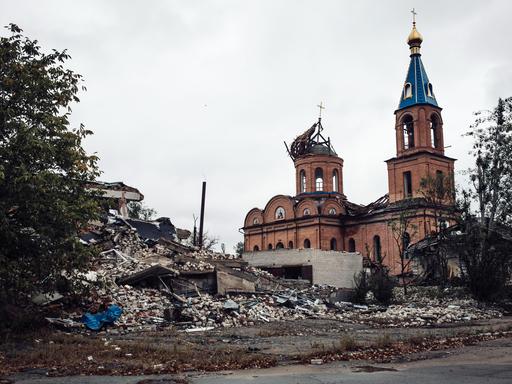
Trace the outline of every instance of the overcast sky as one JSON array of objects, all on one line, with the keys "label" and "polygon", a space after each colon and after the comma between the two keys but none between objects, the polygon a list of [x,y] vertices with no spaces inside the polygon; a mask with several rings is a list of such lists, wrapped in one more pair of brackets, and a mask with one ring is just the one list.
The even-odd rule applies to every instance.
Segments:
[{"label": "overcast sky", "polygon": [[[423,34],[422,58],[443,114],[446,154],[457,159],[457,173],[471,165],[470,142],[461,136],[473,120],[472,112],[494,106],[499,97],[512,96],[511,1],[312,1],[285,0],[193,1],[83,1],[1,0],[0,24],[16,23],[46,49],[67,49],[73,58],[67,65],[83,75],[88,91],[80,95],[81,103],[73,108],[73,125],[83,123],[95,133],[86,142],[87,151],[99,154],[103,181],[121,181],[138,188],[145,196],[145,203],[183,229],[193,227],[192,215],[200,212],[201,181],[208,182],[206,218],[206,229],[226,244],[228,252],[243,236],[238,232],[248,211],[255,206],[262,208],[274,194],[295,194],[294,168],[282,141],[290,142],[316,121],[319,101],[325,102],[323,125],[338,154],[344,159],[344,192],[352,202],[367,204],[388,192],[385,160],[395,155],[394,116],[409,62],[409,49],[405,42],[411,28],[411,7],[417,10],[417,28]],[[464,182],[464,175],[457,174],[457,182]]]}]

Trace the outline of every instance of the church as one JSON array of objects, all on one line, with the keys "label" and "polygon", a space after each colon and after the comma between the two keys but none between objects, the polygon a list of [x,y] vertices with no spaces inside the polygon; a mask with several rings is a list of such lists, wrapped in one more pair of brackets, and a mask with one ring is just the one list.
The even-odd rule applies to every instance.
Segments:
[{"label": "church", "polygon": [[352,203],[344,193],[343,171],[344,161],[337,153],[329,138],[324,137],[321,117],[306,131],[297,137],[287,149],[295,167],[296,196],[277,195],[271,198],[263,209],[253,208],[246,215],[243,228],[244,234],[244,251],[246,255],[279,250],[276,255],[287,249],[293,250],[310,249],[339,252],[339,257],[344,257],[344,252],[358,253],[375,261],[381,261],[395,274],[400,273],[400,251],[389,224],[407,209],[415,233],[404,233],[404,242],[413,243],[436,231],[442,225],[449,225],[453,220],[454,199],[452,194],[443,200],[439,216],[439,205],[434,209],[421,191],[421,180],[429,176],[433,178],[442,176],[453,181],[455,159],[446,156],[443,138],[442,108],[438,105],[433,86],[428,77],[421,58],[420,50],[423,39],[414,22],[407,40],[410,50],[410,63],[402,89],[398,107],[394,112],[396,120],[394,131],[396,146],[396,155],[386,160],[388,173],[388,193],[367,205]]}]

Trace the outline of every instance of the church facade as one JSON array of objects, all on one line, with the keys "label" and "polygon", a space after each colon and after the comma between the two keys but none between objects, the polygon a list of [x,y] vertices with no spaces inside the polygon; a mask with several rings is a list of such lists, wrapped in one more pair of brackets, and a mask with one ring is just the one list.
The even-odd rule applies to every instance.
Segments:
[{"label": "church facade", "polygon": [[288,149],[296,170],[296,196],[279,195],[272,197],[263,209],[253,208],[246,215],[243,228],[244,234],[244,249],[245,253],[283,249],[314,249],[340,251],[340,258],[344,252],[357,252],[374,260],[383,262],[395,274],[400,272],[400,250],[390,224],[406,211],[413,231],[403,233],[404,245],[421,239],[435,231],[442,225],[448,225],[453,219],[454,198],[450,193],[434,206],[422,190],[426,178],[453,180],[455,159],[445,156],[444,149],[442,113],[421,59],[420,47],[423,40],[414,23],[408,39],[410,50],[410,64],[402,90],[398,108],[395,112],[396,122],[394,129],[396,144],[396,155],[386,161],[388,173],[388,193],[369,205],[352,204],[344,193],[343,175],[344,160],[335,152],[329,138],[324,138],[321,118],[309,129],[295,139]]}]

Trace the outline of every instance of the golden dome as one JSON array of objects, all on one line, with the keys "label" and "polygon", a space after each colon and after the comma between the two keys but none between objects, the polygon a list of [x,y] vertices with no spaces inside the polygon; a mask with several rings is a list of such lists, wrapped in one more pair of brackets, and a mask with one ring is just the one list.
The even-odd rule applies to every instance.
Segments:
[{"label": "golden dome", "polygon": [[409,35],[407,41],[407,42],[409,45],[416,44],[421,44],[423,40],[423,39],[422,35],[418,32],[414,22],[412,30]]},{"label": "golden dome", "polygon": [[415,22],[413,22],[413,27],[411,32],[408,37],[407,42],[410,47],[411,54],[420,54],[420,49],[423,38],[421,34],[417,31]]}]

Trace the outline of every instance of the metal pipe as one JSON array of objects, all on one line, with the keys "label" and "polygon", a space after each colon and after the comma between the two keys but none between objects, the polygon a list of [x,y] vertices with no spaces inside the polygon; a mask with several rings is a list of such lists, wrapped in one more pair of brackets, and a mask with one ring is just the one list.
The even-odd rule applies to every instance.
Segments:
[{"label": "metal pipe", "polygon": [[205,180],[202,184],[202,190],[201,209],[200,216],[199,237],[199,248],[203,248],[203,239],[204,219],[205,202],[206,188],[206,183]]}]

